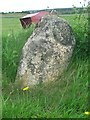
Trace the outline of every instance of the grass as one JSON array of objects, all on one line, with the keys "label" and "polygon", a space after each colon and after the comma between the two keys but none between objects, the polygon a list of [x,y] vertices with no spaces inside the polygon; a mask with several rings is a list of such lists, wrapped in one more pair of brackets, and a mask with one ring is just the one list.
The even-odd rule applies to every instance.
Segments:
[{"label": "grass", "polygon": [[[8,18],[8,22],[12,20],[12,22],[8,23],[6,18],[3,18],[3,32],[4,32],[2,40],[3,45],[2,52],[2,57],[3,63],[2,67],[3,77],[3,91],[2,89],[3,94],[2,98],[3,102],[3,118],[88,118],[84,114],[85,111],[87,111],[87,95],[88,75],[88,55],[87,26],[87,16],[81,16],[79,20],[78,17],[76,18],[77,15],[73,15],[69,16],[61,16],[65,19],[71,24],[72,28],[73,28],[76,39],[76,44],[73,56],[69,65],[66,71],[53,82],[51,83],[39,85],[34,88],[30,88],[28,91],[24,91],[16,88],[17,86],[14,85],[14,82],[16,74],[18,64],[20,55],[21,54],[21,50],[28,37],[30,36],[34,28],[34,26],[33,25],[30,29],[22,30],[18,20],[18,18],[12,18],[16,21],[15,22],[10,18]],[[11,31],[9,31],[9,26],[11,26]],[[5,26],[5,21],[7,22]],[[7,35],[10,34],[9,36]]]},{"label": "grass", "polygon": [[34,25],[32,25],[30,29],[26,29],[24,30],[21,25],[18,18],[3,18],[2,21],[2,25],[3,27],[2,32],[3,30],[2,38],[3,42],[2,40],[2,62],[3,66],[2,69],[4,76],[3,74],[4,80],[6,76],[7,77],[7,81],[2,82],[5,84],[7,83],[5,82],[11,83],[9,82],[14,82],[17,70],[17,67],[18,65],[21,52],[21,50],[26,41],[32,33],[34,29]]},{"label": "grass", "polygon": [[[16,16],[16,18],[14,14],[12,14],[11,18],[10,15],[6,14],[7,15],[2,15],[2,29],[3,33],[2,31],[3,36],[9,36],[9,33],[10,35],[13,31],[15,35],[21,32],[19,31],[22,31],[22,27],[19,19],[21,17]],[[13,18],[13,16],[14,16],[14,17]]]}]

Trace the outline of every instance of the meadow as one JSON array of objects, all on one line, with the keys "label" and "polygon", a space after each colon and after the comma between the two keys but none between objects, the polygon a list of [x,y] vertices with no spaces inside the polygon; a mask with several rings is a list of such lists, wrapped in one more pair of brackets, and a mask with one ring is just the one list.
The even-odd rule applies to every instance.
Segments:
[{"label": "meadow", "polygon": [[2,100],[2,105],[3,109],[2,110],[3,115],[2,113],[3,118],[87,118],[87,116],[83,113],[88,109],[87,105],[88,105],[87,99],[88,95],[87,85],[88,87],[88,51],[89,53],[88,48],[87,31],[88,27],[87,23],[87,15],[81,14],[83,15],[76,14],[72,15],[61,15],[59,16],[67,20],[72,27],[73,29],[76,40],[76,44],[73,55],[71,59],[71,61],[68,67],[61,76],[58,76],[58,77],[54,82],[46,84],[39,85],[27,91],[24,91],[18,88],[14,85],[17,69],[19,62],[22,48],[26,41],[32,33],[35,28],[35,25],[32,25],[30,28],[24,29],[22,27],[19,20],[19,16],[13,17],[2,17],[2,95],[3,93]]}]

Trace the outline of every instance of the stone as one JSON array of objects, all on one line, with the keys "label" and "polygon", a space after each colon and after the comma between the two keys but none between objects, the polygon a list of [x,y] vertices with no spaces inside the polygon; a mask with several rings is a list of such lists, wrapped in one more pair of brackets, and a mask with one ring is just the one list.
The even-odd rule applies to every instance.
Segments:
[{"label": "stone", "polygon": [[16,79],[16,82],[20,82],[20,84],[22,88],[28,86],[36,85],[42,83],[55,80],[57,77],[59,75],[66,69],[70,61],[70,59],[72,55],[75,44],[75,38],[71,27],[68,23],[68,22],[61,18],[60,19],[57,15],[47,14],[49,15],[45,15],[38,24],[38,26],[30,37],[25,44],[22,50],[22,53],[19,66],[18,67]]}]

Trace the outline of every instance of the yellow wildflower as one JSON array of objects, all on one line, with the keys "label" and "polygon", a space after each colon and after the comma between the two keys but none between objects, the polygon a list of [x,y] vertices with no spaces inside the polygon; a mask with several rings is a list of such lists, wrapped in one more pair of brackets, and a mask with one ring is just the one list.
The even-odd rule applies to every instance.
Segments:
[{"label": "yellow wildflower", "polygon": [[90,112],[86,112],[83,114],[90,115]]},{"label": "yellow wildflower", "polygon": [[23,87],[23,91],[25,91],[29,89],[29,87],[25,87],[24,89]]}]

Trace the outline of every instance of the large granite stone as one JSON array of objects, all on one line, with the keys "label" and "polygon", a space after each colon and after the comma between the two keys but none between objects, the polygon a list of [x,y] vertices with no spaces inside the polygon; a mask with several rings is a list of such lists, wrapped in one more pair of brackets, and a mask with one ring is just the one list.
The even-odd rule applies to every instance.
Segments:
[{"label": "large granite stone", "polygon": [[16,82],[18,82],[20,83],[22,88],[26,86],[35,85],[43,82],[55,80],[56,77],[64,71],[67,67],[69,63],[70,59],[72,55],[75,44],[75,40],[72,29],[68,23],[64,20],[55,15],[46,15],[46,16],[42,18],[38,25],[38,26],[30,37],[25,44],[22,50],[22,54],[21,57],[20,62],[17,73]]}]

